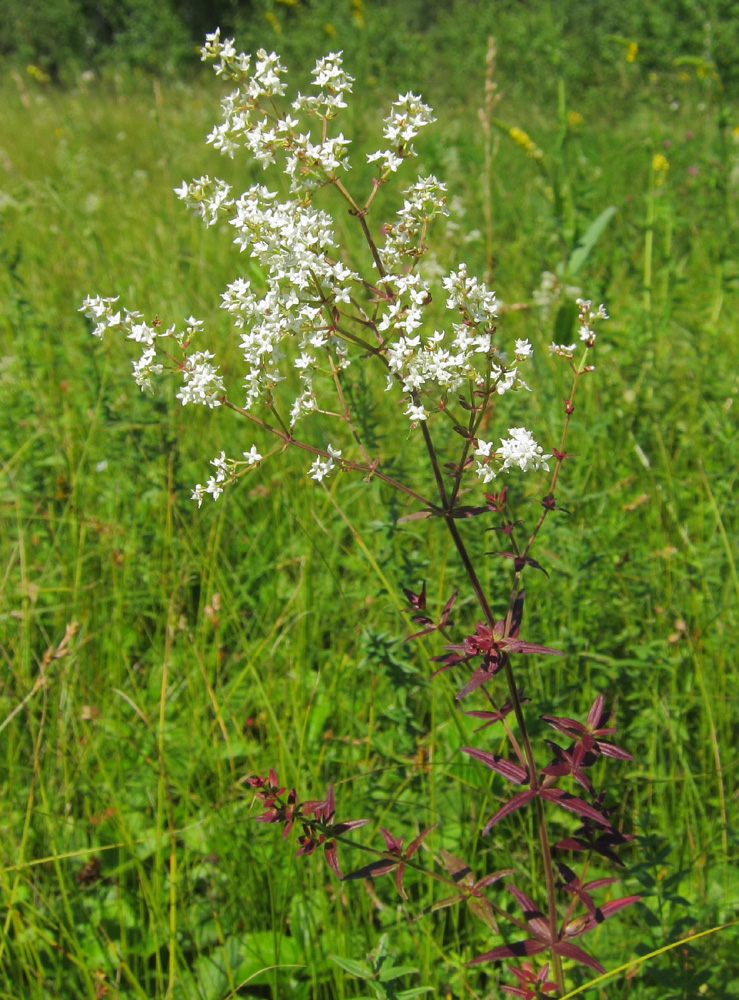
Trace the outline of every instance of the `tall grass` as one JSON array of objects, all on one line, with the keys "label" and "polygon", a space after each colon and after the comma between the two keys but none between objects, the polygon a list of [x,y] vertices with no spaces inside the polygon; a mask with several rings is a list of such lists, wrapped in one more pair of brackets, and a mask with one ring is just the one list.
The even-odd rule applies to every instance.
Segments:
[{"label": "tall grass", "polygon": [[[517,814],[484,844],[468,832],[491,812],[476,768],[457,754],[475,721],[445,722],[452,687],[429,680],[431,647],[410,653],[397,595],[428,575],[446,597],[459,572],[441,532],[427,541],[380,490],[335,480],[329,496],[305,488],[304,471],[286,454],[279,479],[268,464],[244,487],[198,513],[188,496],[212,453],[249,447],[235,418],[186,411],[166,392],[154,402],[136,395],[122,348],[94,349],[76,306],[93,289],[175,317],[197,313],[222,331],[212,294],[244,268],[223,239],[187,219],[170,190],[184,178],[230,169],[204,146],[216,93],[211,82],[157,84],[124,77],[59,91],[12,76],[2,82],[0,334],[1,557],[2,908],[0,912],[0,998],[101,998],[352,997],[360,988],[329,956],[364,957],[384,930],[404,961],[421,970],[406,985],[430,984],[441,996],[495,996],[496,969],[468,970],[473,932],[463,917],[413,919],[382,885],[339,884],[250,825],[251,797],[243,779],[274,764],[287,781],[320,794],[331,779],[347,812],[425,826],[443,817],[444,845],[495,864],[496,838],[532,839],[529,820]],[[737,263],[736,258],[737,118],[703,82],[678,75],[637,83],[625,117],[613,93],[572,92],[566,136],[552,104],[515,86],[495,109],[501,120],[525,128],[570,185],[579,234],[610,203],[619,210],[577,279],[614,317],[598,348],[595,389],[578,405],[561,505],[570,510],[568,526],[543,540],[556,583],[531,581],[529,633],[568,652],[564,662],[532,662],[529,689],[542,711],[587,709],[595,690],[607,691],[637,765],[623,787],[624,814],[637,839],[627,884],[644,902],[603,930],[597,953],[609,967],[734,917],[737,903],[736,776],[737,546]],[[423,166],[448,180],[473,228],[490,199],[495,260],[485,261],[485,236],[463,248],[510,306],[507,329],[534,342],[551,391],[541,404],[542,438],[564,388],[542,348],[554,338],[553,319],[530,304],[543,272],[563,259],[562,230],[549,180],[502,132],[494,147],[492,190],[481,190],[485,152],[476,114],[482,100],[482,62],[465,97],[432,83],[439,122],[420,150]],[[735,996],[735,928],[647,962],[608,986],[610,997]],[[358,144],[371,149],[370,118],[386,101],[378,85],[354,107]],[[652,158],[661,150],[670,167],[657,185]],[[450,261],[462,252],[459,231],[445,237]],[[418,913],[429,889],[414,885]]]}]

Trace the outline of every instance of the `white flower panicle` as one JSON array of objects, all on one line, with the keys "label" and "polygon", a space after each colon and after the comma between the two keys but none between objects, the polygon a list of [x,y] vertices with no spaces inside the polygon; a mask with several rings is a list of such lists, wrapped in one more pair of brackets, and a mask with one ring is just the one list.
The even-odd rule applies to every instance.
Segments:
[{"label": "white flower panicle", "polygon": [[379,162],[381,174],[386,176],[397,171],[404,159],[416,154],[412,142],[423,127],[435,121],[431,108],[422,102],[421,98],[409,92],[405,95],[399,95],[398,100],[393,103],[391,113],[384,121],[383,135],[392,145],[391,149],[379,150],[367,156],[368,163]]},{"label": "white flower panicle", "polygon": [[[156,342],[164,338],[171,338],[182,348],[186,348],[194,337],[202,330],[203,322],[191,316],[185,322],[184,328],[178,331],[174,325],[164,330],[158,330],[159,322],[147,324],[139,312],[127,310],[113,310],[118,298],[103,298],[99,296],[87,296],[79,310],[95,322],[93,335],[103,338],[107,332],[119,333],[143,346],[142,354],[133,364],[133,377],[142,390],[152,391],[151,375],[160,375],[164,370],[164,366],[156,360]],[[220,399],[226,392],[222,377],[217,367],[209,363],[214,355],[206,351],[190,354],[179,367],[184,384],[176,396],[183,404],[192,403],[213,408],[222,404]]]},{"label": "white flower panicle", "polygon": [[174,189],[175,193],[197,216],[202,218],[207,226],[215,224],[219,219],[224,217],[233,204],[230,186],[221,180],[213,180],[206,175],[189,183],[183,181],[180,187]]},{"label": "white flower panicle", "polygon": [[321,89],[318,95],[303,96],[299,94],[292,106],[295,111],[318,115],[328,119],[334,117],[339,111],[347,106],[345,95],[351,92],[354,79],[343,70],[342,52],[330,54],[318,60],[311,74],[314,76],[313,85]]},{"label": "white flower panicle", "polygon": [[[379,358],[384,366],[388,390],[395,392],[412,429],[454,403],[452,394],[460,391],[475,413],[475,400],[527,388],[520,371],[534,354],[530,341],[519,337],[506,354],[496,335],[499,306],[495,293],[469,272],[463,262],[447,273],[429,250],[428,239],[435,218],[449,216],[447,187],[434,176],[419,177],[402,192],[398,213],[382,227],[364,222],[377,191],[415,151],[413,144],[421,129],[435,120],[430,108],[413,93],[398,96],[382,128],[387,147],[368,156],[379,168],[366,202],[355,201],[342,181],[350,167],[350,141],[333,123],[345,106],[355,80],[345,71],[340,51],[319,58],[313,70],[312,93],[286,101],[285,69],[278,55],[260,48],[254,57],[241,52],[217,30],[207,36],[200,54],[233,89],[220,102],[221,117],[206,141],[225,156],[245,153],[263,168],[277,167],[288,178],[290,195],[285,198],[267,184],[254,184],[238,194],[227,182],[205,175],[180,185],[174,192],[207,227],[226,222],[234,245],[253,260],[248,274],[235,277],[221,294],[220,308],[239,340],[246,412],[263,408],[279,422],[282,444],[298,422],[313,414],[350,420],[339,376],[351,363]],[[154,378],[166,371],[178,373],[183,381],[176,397],[183,403],[215,408],[227,401],[226,385],[213,353],[197,342],[204,336],[204,322],[193,317],[164,329],[158,318],[148,323],[140,313],[119,307],[117,298],[87,297],[80,310],[93,322],[93,335],[120,334],[139,345],[142,353],[133,364],[133,378],[142,390],[152,391]],[[512,428],[497,448],[483,440],[476,441],[477,475],[485,482],[514,467],[528,472],[547,467],[548,457],[525,428]],[[311,203],[319,191],[333,184],[362,222],[375,271],[361,275],[346,262],[330,215]],[[263,460],[255,444],[240,460],[227,459],[223,452],[212,462],[215,472],[191,494],[200,505],[205,494],[217,498],[226,486]],[[312,462],[307,475],[321,483],[342,465],[341,451],[329,444]],[[607,316],[602,306],[594,313],[589,302],[578,299],[580,340],[587,348],[595,343],[594,325]],[[571,360],[576,345],[552,345],[549,351]],[[556,280],[542,282],[542,297],[561,294]],[[440,316],[439,302],[446,304],[447,317]],[[437,298],[432,323],[427,312]]]},{"label": "white flower panicle", "polygon": [[[478,439],[475,455],[484,460],[477,463],[477,475],[485,483],[489,483],[501,472],[505,472],[514,467],[526,472],[537,471],[541,468],[549,471],[548,462],[552,455],[544,453],[543,448],[538,445],[530,431],[524,428],[509,428],[509,438],[500,440],[500,447],[496,450],[492,442]],[[495,463],[499,463],[497,469]]]},{"label": "white flower panicle", "polygon": [[580,340],[589,348],[594,346],[596,341],[596,334],[593,327],[598,320],[606,320],[609,318],[604,306],[601,304],[596,312],[591,311],[591,300],[577,299],[577,304],[579,308]]},{"label": "white flower panicle", "polygon": [[[579,312],[578,318],[580,342],[587,348],[593,348],[597,340],[595,327],[598,322],[610,319],[602,303],[595,312],[591,310],[592,301],[579,298],[576,301]],[[562,344],[557,344],[553,342],[549,347],[549,354],[558,356],[571,360],[574,356],[577,346],[576,342],[570,345]]]},{"label": "white flower panicle", "polygon": [[236,482],[238,478],[261,463],[263,457],[258,451],[254,444],[249,451],[243,453],[244,461],[227,458],[225,452],[221,450],[220,455],[210,461],[216,470],[215,474],[209,477],[205,485],[198,483],[192,491],[191,499],[196,500],[199,508],[205,496],[210,494],[215,502],[223,492],[226,486]]},{"label": "white flower panicle", "polygon": [[328,444],[326,449],[328,453],[327,457],[323,458],[319,457],[311,465],[309,471],[309,476],[315,480],[321,482],[330,476],[336,466],[335,459],[340,460],[342,452],[338,449],[333,448],[332,444]]},{"label": "white flower panicle", "polygon": [[412,266],[427,252],[426,238],[430,222],[438,215],[449,215],[446,205],[447,189],[434,175],[423,178],[419,177],[416,182],[403,192],[404,202],[397,214],[397,221],[384,225],[385,242],[380,252],[384,267],[388,272],[403,265]]},{"label": "white flower panicle", "polygon": [[213,354],[207,351],[200,351],[188,356],[182,368],[184,384],[177,395],[183,406],[189,403],[204,405],[213,408],[221,405],[220,397],[225,395],[225,386],[217,367],[210,364]]}]

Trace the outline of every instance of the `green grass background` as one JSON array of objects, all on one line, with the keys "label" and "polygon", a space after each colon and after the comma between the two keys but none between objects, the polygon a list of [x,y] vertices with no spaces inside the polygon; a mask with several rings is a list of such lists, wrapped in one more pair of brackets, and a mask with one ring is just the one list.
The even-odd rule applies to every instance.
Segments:
[{"label": "green grass background", "polygon": [[[400,988],[428,985],[441,997],[498,997],[499,967],[467,968],[464,963],[490,946],[469,915],[447,911],[413,920],[434,898],[433,887],[409,877],[411,901],[402,906],[389,880],[340,884],[317,856],[296,859],[275,828],[256,824],[246,777],[271,767],[309,799],[335,784],[339,817],[368,816],[370,839],[380,824],[405,835],[440,820],[429,847],[463,855],[479,875],[513,862],[536,884],[530,816],[516,813],[483,841],[477,833],[507,790],[460,756],[459,745],[484,740],[453,703],[454,683],[429,677],[437,644],[407,646],[401,587],[428,582],[432,605],[463,580],[440,525],[396,522],[407,510],[382,488],[337,476],[326,493],[306,480],[304,459],[286,452],[198,512],[188,495],[221,448],[236,455],[255,439],[235,414],[180,408],[169,384],[152,400],[131,381],[128,345],[95,343],[77,309],[86,293],[120,294],[124,303],[169,322],[193,314],[209,321],[214,348],[235,385],[239,354],[218,312],[219,293],[245,266],[226,236],[189,218],[171,191],[183,179],[210,172],[245,186],[258,176],[248,165],[221,160],[203,141],[216,118],[220,87],[204,73],[154,79],[120,67],[58,90],[8,65],[0,80],[0,534],[1,998],[343,998],[374,994],[329,959],[333,955],[362,960],[384,931],[400,962],[416,968]],[[559,500],[571,513],[548,526],[536,553],[553,577],[529,580],[526,638],[566,650],[561,660],[529,657],[523,667],[533,720],[542,712],[583,716],[599,690],[616,710],[620,741],[637,759],[599,772],[636,840],[625,852],[624,889],[644,899],[583,940],[608,968],[735,917],[737,905],[737,453],[737,192],[739,185],[739,114],[702,60],[649,74],[618,40],[608,76],[595,87],[543,45],[538,56],[551,70],[528,83],[509,54],[524,28],[513,18],[519,36],[502,37],[497,116],[526,130],[545,153],[548,175],[498,132],[490,193],[482,189],[484,142],[476,113],[483,100],[484,48],[480,38],[443,73],[431,58],[409,61],[408,86],[421,87],[440,119],[419,142],[420,169],[445,179],[465,210],[461,232],[440,231],[440,261],[486,270],[485,238],[463,243],[464,228],[482,229],[485,197],[492,203],[493,285],[506,303],[532,303],[532,292],[569,250],[552,202],[553,185],[568,186],[579,233],[611,203],[618,211],[576,280],[610,314],[575,413]],[[737,995],[736,929],[731,928],[642,964],[608,984],[608,997],[728,997]],[[542,441],[557,441],[567,383],[543,349],[553,338],[552,322],[531,306],[504,316],[505,338],[530,337],[538,351],[529,423]],[[342,127],[356,142],[355,163],[373,147],[404,64],[388,56],[387,76],[368,71]],[[282,28],[262,21],[263,45],[310,52],[296,75],[303,79],[316,54],[342,45],[320,18]],[[484,537],[472,543],[498,607],[508,584]],[[383,455],[407,447],[405,420],[379,428]],[[517,514],[530,520],[539,485],[520,481],[513,491]],[[660,186],[649,164],[659,151],[670,163]],[[583,118],[565,130],[560,75],[570,109]],[[350,249],[359,243],[345,216],[337,224]],[[644,290],[645,259],[652,261],[651,289]],[[591,977],[572,968],[573,986]],[[467,601],[459,620],[475,622]],[[55,657],[71,623],[78,628]]]}]

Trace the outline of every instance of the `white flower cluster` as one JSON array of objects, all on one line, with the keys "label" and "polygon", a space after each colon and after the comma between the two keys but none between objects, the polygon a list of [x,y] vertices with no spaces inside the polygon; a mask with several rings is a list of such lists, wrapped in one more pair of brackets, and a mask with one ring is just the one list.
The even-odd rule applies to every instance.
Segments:
[{"label": "white flower cluster", "polygon": [[404,192],[404,202],[397,214],[397,222],[387,223],[384,227],[385,243],[380,252],[385,270],[391,271],[400,265],[412,266],[427,252],[426,237],[429,224],[436,215],[449,215],[446,206],[446,186],[432,175],[419,179]]},{"label": "white flower cluster", "polygon": [[248,470],[257,467],[264,458],[253,444],[249,452],[244,452],[244,461],[228,459],[223,451],[210,462],[216,469],[215,474],[209,477],[205,486],[199,483],[195,487],[191,495],[192,499],[197,501],[199,508],[206,494],[212,495],[214,502],[220,496],[226,485],[231,484]]},{"label": "white flower cluster", "polygon": [[[155,342],[160,338],[171,337],[183,348],[187,347],[193,337],[202,327],[202,322],[191,317],[186,320],[184,329],[179,331],[173,326],[161,331],[154,326],[146,323],[140,313],[126,309],[122,311],[113,309],[118,298],[103,298],[99,296],[87,296],[79,310],[95,322],[92,334],[101,338],[108,332],[120,333],[143,346],[142,354],[133,364],[133,377],[142,390],[152,390],[151,377],[163,373],[162,363],[155,362],[156,352]],[[180,366],[184,384],[176,396],[185,405],[189,403],[205,405],[211,408],[221,405],[220,397],[225,396],[225,387],[217,367],[210,364],[213,355],[205,350],[188,355]]]},{"label": "white flower cluster", "polygon": [[331,53],[318,60],[312,73],[314,86],[322,88],[319,94],[307,96],[299,94],[292,106],[294,110],[315,114],[326,119],[334,117],[339,110],[347,107],[344,94],[351,92],[354,79],[345,72],[341,57],[342,53]]},{"label": "white flower cluster", "polygon": [[[317,141],[298,131],[300,121],[288,114],[275,114],[274,98],[285,95],[285,84],[282,78],[286,71],[278,56],[260,49],[257,53],[255,73],[249,78],[250,57],[242,53],[236,54],[232,39],[222,42],[217,31],[207,37],[205,46],[201,51],[203,60],[214,61],[216,73],[243,84],[221,102],[222,122],[213,129],[206,140],[222,153],[231,157],[243,145],[264,168],[276,162],[278,151],[285,155],[285,171],[291,179],[291,191],[305,198],[340,169],[349,170],[347,148],[350,142],[341,134],[331,137],[326,135],[325,124],[347,105],[343,95],[351,91],[353,80],[343,69],[341,53],[331,53],[318,61],[313,71],[313,85],[320,89],[319,94],[310,96],[298,95],[292,106],[295,111],[319,117],[324,125]],[[267,107],[261,107],[263,99],[267,99]]]},{"label": "white flower cluster", "polygon": [[350,302],[352,284],[360,279],[350,269],[327,256],[335,243],[330,217],[326,213],[295,202],[276,203],[274,194],[262,186],[255,186],[243,194],[234,204],[235,214],[231,222],[237,232],[234,242],[258,260],[267,273],[267,292],[257,297],[246,279],[240,278],[230,284],[222,297],[222,307],[234,317],[234,327],[243,331],[240,344],[247,370],[245,381],[247,410],[284,379],[277,366],[285,356],[281,346],[286,339],[298,339],[299,356],[293,362],[303,389],[293,402],[291,421],[293,425],[300,415],[315,408],[312,372],[321,365],[316,351],[323,349],[339,356],[338,365],[343,368],[349,363],[343,344],[332,334],[327,315],[329,309]]},{"label": "white flower cluster", "polygon": [[[446,307],[461,314],[462,322],[452,323],[452,333],[436,330],[429,337],[414,332],[422,323],[422,308],[430,299],[429,287],[417,275],[389,276],[382,282],[395,293],[387,312],[377,328],[381,331],[388,327],[402,334],[388,346],[387,353],[389,375],[387,389],[393,388],[395,377],[410,396],[406,413],[414,423],[427,419],[428,413],[419,400],[419,393],[449,392],[458,388],[468,380],[478,389],[487,384],[495,393],[502,394],[512,389],[528,388],[521,378],[517,367],[508,366],[506,356],[491,342],[497,316],[496,295],[475,278],[468,275],[466,265],[461,265],[444,278],[443,287],[448,292]],[[516,359],[523,362],[533,355],[529,341],[517,340]],[[475,355],[482,355],[483,364],[475,360]]]},{"label": "white flower cluster", "polygon": [[328,444],[327,449],[328,455],[324,458],[317,458],[310,467],[309,472],[309,476],[316,481],[320,482],[329,477],[337,465],[334,460],[340,460],[342,452],[338,449],[333,448],[332,444]]},{"label": "white flower cluster", "polygon": [[[594,327],[600,321],[610,319],[602,303],[595,312],[591,310],[592,301],[579,298],[576,300],[579,310],[578,321],[580,329],[579,337],[583,345],[587,348],[594,347],[597,338]],[[549,355],[555,355],[568,359],[572,359],[577,348],[577,343],[568,345],[552,343],[549,347]]]},{"label": "white flower cluster", "polygon": [[367,156],[368,162],[379,162],[382,175],[386,176],[397,171],[404,159],[416,154],[411,141],[419,134],[421,128],[435,121],[430,107],[423,103],[421,98],[409,92],[399,96],[397,101],[393,103],[391,114],[384,121],[383,135],[392,144],[391,148],[377,151]]},{"label": "white flower cluster", "polygon": [[[509,438],[500,440],[500,447],[496,450],[492,442],[478,439],[475,455],[484,460],[477,462],[477,476],[485,483],[489,483],[501,472],[505,472],[514,467],[526,472],[541,469],[549,470],[548,460],[553,456],[544,453],[542,448],[535,440],[531,432],[524,428],[509,428]],[[496,469],[494,462],[501,463]]]},{"label": "white flower cluster", "polygon": [[[377,243],[366,219],[376,191],[414,153],[413,142],[423,127],[434,121],[431,109],[412,93],[398,96],[382,129],[389,148],[368,155],[380,171],[365,202],[355,200],[341,179],[349,168],[349,140],[331,124],[344,107],[354,81],[343,68],[341,53],[330,53],[315,64],[312,84],[316,92],[286,103],[285,69],[277,55],[260,49],[254,58],[240,52],[217,31],[208,35],[201,56],[214,63],[217,75],[237,86],[221,102],[222,119],[209,134],[208,143],[230,158],[243,149],[265,169],[277,163],[289,180],[290,194],[286,199],[265,184],[255,184],[239,195],[226,182],[204,175],[174,190],[206,226],[228,221],[234,245],[254,259],[249,276],[235,277],[221,294],[221,305],[238,335],[244,367],[245,409],[251,413],[266,406],[270,425],[278,424],[283,447],[299,419],[315,411],[347,422],[350,418],[339,376],[355,359],[379,358],[385,366],[388,390],[397,391],[412,427],[448,406],[451,393],[462,387],[470,400],[527,387],[519,371],[534,353],[528,340],[516,339],[511,360],[495,341],[499,304],[493,291],[469,273],[464,262],[446,275],[438,266],[419,272],[434,218],[448,215],[446,186],[433,176],[420,177],[402,192],[402,204]],[[176,396],[182,403],[217,407],[226,401],[225,383],[210,351],[190,347],[204,324],[190,316],[182,327],[162,329],[157,319],[148,324],[139,313],[116,309],[116,298],[87,297],[81,309],[93,322],[96,337],[114,331],[141,345],[142,354],[133,365],[133,377],[142,389],[152,390],[152,379],[166,368],[180,373],[183,382]],[[369,277],[355,272],[344,260],[329,214],[311,204],[315,193],[333,184],[360,222],[375,266]],[[526,429],[514,427],[496,450],[489,442],[477,441],[478,475],[485,482],[514,466],[525,471],[545,468],[548,457]],[[262,461],[255,444],[242,461],[228,460],[223,452],[212,462],[215,472],[191,494],[199,505],[206,493],[217,499],[225,486]],[[305,443],[317,456],[307,472],[320,483],[338,467],[352,466],[332,444],[321,450]],[[605,318],[605,310],[590,313],[590,303],[580,302],[581,341],[592,346],[594,321]],[[451,316],[447,322],[426,321],[439,277]],[[170,337],[181,350],[178,358],[162,348],[161,338]],[[552,345],[555,352],[570,356],[573,347]]]}]

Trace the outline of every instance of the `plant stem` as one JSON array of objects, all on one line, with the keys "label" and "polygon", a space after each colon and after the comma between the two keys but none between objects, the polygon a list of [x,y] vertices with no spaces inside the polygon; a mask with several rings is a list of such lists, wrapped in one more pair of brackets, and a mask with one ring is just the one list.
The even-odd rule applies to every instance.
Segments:
[{"label": "plant stem", "polygon": [[[446,514],[445,523],[454,543],[466,574],[488,625],[492,629],[495,624],[495,619],[469,554],[448,505],[447,494],[436,454],[426,423],[422,422],[422,431],[440,495],[441,505]],[[552,941],[557,938],[557,914],[554,873],[543,805],[539,796],[534,797],[547,893],[548,922]],[[540,786],[539,778],[528,731],[510,659],[507,655],[504,660],[504,670],[510,696],[520,731],[531,787],[536,791]],[[559,956],[552,951],[551,956],[554,979],[560,991],[564,993],[564,980]],[[517,592],[516,588],[509,603],[504,633],[506,637],[511,633],[513,605]]]}]

